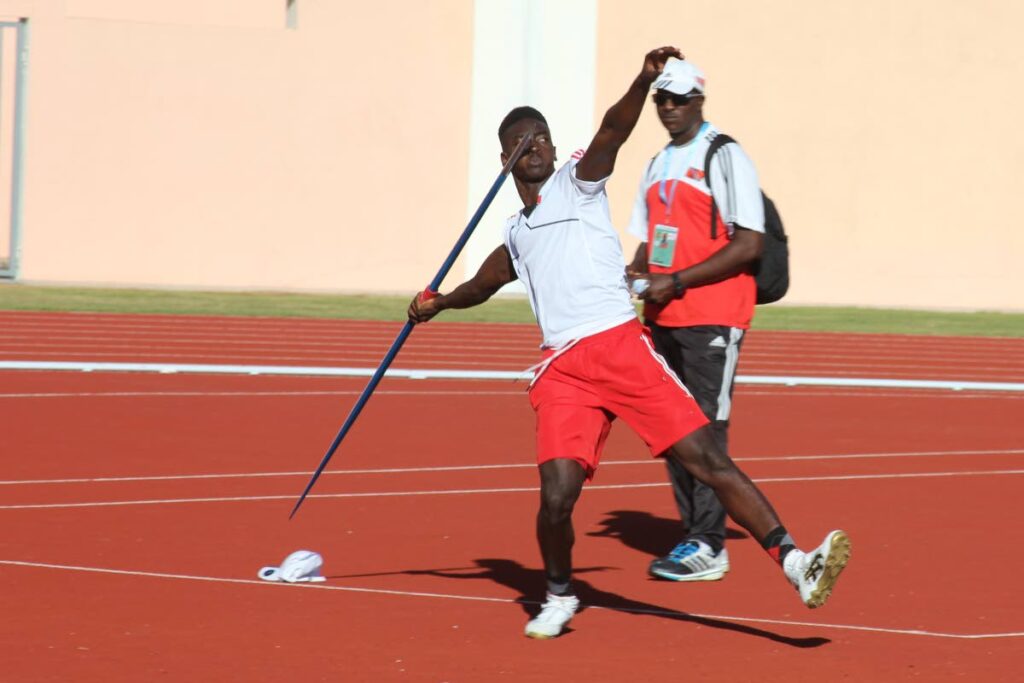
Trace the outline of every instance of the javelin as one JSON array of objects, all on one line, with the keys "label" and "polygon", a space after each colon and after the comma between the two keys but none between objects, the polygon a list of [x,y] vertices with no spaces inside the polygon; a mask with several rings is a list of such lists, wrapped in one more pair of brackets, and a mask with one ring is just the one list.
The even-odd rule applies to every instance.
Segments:
[{"label": "javelin", "polygon": [[[363,391],[289,515],[289,519],[293,518],[315,483],[362,410],[409,335],[414,325],[413,321],[407,321]],[[522,157],[533,138],[533,133],[528,133],[520,142],[510,156],[489,191],[472,217],[442,266],[425,291],[429,294],[436,294],[442,282],[480,221],[516,162]]]}]

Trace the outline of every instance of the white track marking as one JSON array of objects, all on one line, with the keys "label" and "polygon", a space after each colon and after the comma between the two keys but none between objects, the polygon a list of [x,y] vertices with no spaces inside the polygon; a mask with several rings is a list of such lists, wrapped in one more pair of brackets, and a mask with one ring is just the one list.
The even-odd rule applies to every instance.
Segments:
[{"label": "white track marking", "polygon": [[[102,369],[97,366],[148,365],[202,367],[204,365],[180,364],[181,359],[220,361],[227,363],[208,363],[206,367],[221,367],[225,364],[240,367],[262,367],[269,362],[277,363],[293,361],[332,363],[355,363],[366,362],[367,366],[356,368],[369,377],[376,368],[376,363],[384,354],[343,355],[331,356],[322,354],[284,355],[250,354],[229,352],[217,353],[188,353],[158,354],[167,356],[166,362],[140,353],[81,351],[79,355],[93,359],[102,358],[123,359],[111,361],[79,360],[70,363],[90,366],[94,369]],[[464,366],[492,367],[500,364],[521,369],[535,358],[525,356],[522,362],[498,361],[481,358],[474,360],[460,359],[459,363]],[[19,351],[0,352],[0,356],[20,356],[65,358],[74,353],[69,351],[39,352],[30,349]],[[413,353],[402,357],[404,362],[414,357],[417,364],[434,365],[452,365],[451,360],[431,359],[429,354]],[[0,369],[25,369],[16,365],[34,362],[59,366],[68,364],[63,361],[27,361],[9,359],[0,362]],[[304,366],[330,371],[332,366]],[[127,356],[141,356],[140,360],[123,360]],[[115,370],[146,371],[114,367]],[[428,370],[425,372],[452,372],[445,370]],[[287,365],[283,368],[305,367]]]},{"label": "white track marking", "polygon": [[[20,361],[0,361],[0,370],[37,370],[134,372],[224,374],[324,376],[370,377],[376,368],[297,366],[227,365],[205,364]],[[986,382],[962,380],[924,380],[877,378],[791,376],[737,375],[736,384],[799,386],[862,387],[909,389],[935,389],[1024,392],[1024,382]],[[388,369],[386,377],[421,379],[531,379],[533,374],[519,371],[405,369]]]},{"label": "white track marking", "polygon": [[[365,338],[355,341],[316,341],[303,337],[266,339],[266,335],[250,335],[258,338],[253,340],[228,338],[221,334],[211,333],[204,338],[197,336],[155,336],[144,339],[126,339],[124,334],[116,337],[75,335],[66,339],[48,337],[42,342],[37,334],[21,336],[0,333],[0,348],[5,353],[20,353],[42,355],[41,349],[59,349],[64,356],[78,353],[133,352],[130,354],[184,351],[191,347],[207,348],[212,345],[231,347],[231,356],[247,351],[258,351],[261,358],[273,354],[274,350],[321,355],[331,351],[347,351],[349,357],[381,357],[388,347],[388,340],[369,341]],[[978,366],[989,370],[999,367],[1014,370],[1020,368],[1020,361],[1012,354],[997,351],[987,355],[956,355],[942,350],[930,351],[908,350],[905,354],[895,355],[890,353],[863,355],[852,361],[849,354],[802,349],[798,353],[760,350],[755,347],[742,353],[745,366],[770,367],[784,367],[797,366],[870,368],[880,366],[903,369]],[[447,340],[442,344],[427,344],[417,337],[417,343],[409,343],[408,353],[433,357],[465,357],[467,353],[490,360],[506,358],[519,359],[535,359],[537,353],[536,344],[492,343],[469,339]],[[1019,357],[1024,360],[1024,345]]]},{"label": "white track marking", "polygon": [[[163,360],[150,357],[126,361],[124,354],[84,354],[88,359],[69,362],[38,360],[39,356],[67,357],[64,352],[51,354],[33,354],[37,360],[0,359],[0,370],[44,370],[94,372],[119,372],[175,374],[228,374],[369,377],[377,367],[370,362],[378,360],[349,357],[328,358],[318,357],[280,357],[195,354],[176,354]],[[794,366],[785,367],[751,366],[747,364],[745,370],[752,373],[774,373],[766,375],[739,375],[737,382],[743,382],[752,376],[769,380],[762,383],[790,386],[829,386],[937,390],[1002,391],[1024,391],[1024,375],[974,373],[969,375],[945,369],[934,369],[929,373],[907,373],[909,377],[886,367],[875,367],[873,373],[851,370],[833,370],[830,376],[813,375],[810,369]],[[402,365],[430,366],[419,369],[391,368],[386,375],[390,377],[425,379],[474,379],[496,380],[529,378],[523,370],[532,359],[521,362],[460,359],[463,369],[445,369],[451,362],[416,354],[407,354]],[[183,359],[206,361],[199,363],[181,363]],[[311,362],[324,362],[326,365],[305,365]],[[925,374],[933,379],[916,379]],[[293,361],[297,364],[276,365]],[[878,377],[864,377],[874,373]],[[270,361],[273,365],[260,364]]]},{"label": "white track marking", "polygon": [[[97,322],[117,329],[154,329],[163,330],[195,327],[214,322],[222,329],[247,329],[289,332],[297,329],[312,330],[338,331],[359,330],[398,332],[404,321],[379,321],[352,319],[267,316],[224,316],[193,314],[141,314],[5,311],[0,316],[6,327],[36,325],[67,329],[85,326],[94,330]],[[818,332],[794,330],[753,330],[759,336],[783,340],[825,340],[830,345],[850,345],[861,346],[869,343],[877,345],[908,344],[946,346],[953,344],[963,344],[975,347],[985,345],[1011,345],[1019,347],[1022,342],[1017,337],[949,335],[929,335],[882,333]],[[512,332],[528,333],[538,337],[535,323],[443,321],[432,322],[425,330],[431,334],[450,330],[464,332],[466,328],[476,330],[501,329],[500,335],[504,336]]]},{"label": "white track marking", "polygon": [[[304,349],[302,344],[282,344],[267,349],[233,348],[229,345],[212,342],[208,345],[180,347],[148,344],[127,344],[122,347],[107,345],[83,345],[23,343],[13,348],[0,342],[0,354],[15,359],[27,357],[37,358],[50,357],[56,358],[97,357],[123,359],[143,357],[152,359],[167,358],[173,361],[190,358],[210,358],[249,359],[257,363],[265,363],[277,360],[304,360],[308,362],[378,362],[385,354],[388,348],[384,345],[369,349],[356,349],[348,345],[338,345],[333,349]],[[528,350],[512,353],[495,352],[477,347],[451,348],[446,344],[446,350],[408,346],[404,355],[415,357],[419,363],[429,360],[444,361],[452,364],[453,358],[460,364],[505,364],[530,365],[536,360],[537,353]],[[993,372],[1001,369],[995,361],[978,364]],[[904,366],[914,368],[929,368],[942,366]],[[1019,366],[1007,364],[1006,369],[1014,369]],[[833,363],[834,367],[844,367],[844,363]],[[865,364],[864,367],[874,367],[878,364]]]},{"label": "white track marking", "polygon": [[[265,348],[238,348],[232,344],[184,345],[128,343],[122,346],[112,345],[23,342],[17,344],[0,340],[0,355],[12,360],[80,358],[121,360],[144,357],[145,361],[164,359],[168,362],[221,359],[237,362],[249,361],[258,364],[291,361],[374,364],[384,355],[386,344],[377,344],[360,349],[358,344],[335,344],[328,348],[316,349],[303,342],[269,345]],[[890,356],[859,356],[856,362],[846,356],[817,353],[803,349],[800,353],[781,358],[769,357],[750,350],[742,354],[741,367],[748,372],[769,372],[775,374],[828,372],[848,376],[859,376],[868,372],[909,375],[967,376],[974,379],[1017,380],[1024,378],[1021,372],[1024,356],[1019,360],[1004,355],[964,359],[948,355],[932,360],[915,355],[912,359]],[[446,341],[441,349],[436,345],[410,344],[403,356],[407,362],[431,363],[436,364],[457,359],[459,364],[482,366],[504,365],[523,366],[532,364],[537,355],[535,350],[523,347],[488,347],[472,343],[464,345]]]},{"label": "white track marking", "polygon": [[[367,378],[373,375],[376,367],[345,367],[289,365],[275,366],[240,364],[190,364],[147,362],[127,363],[96,361],[7,361],[0,361],[0,371],[9,370],[154,373],[163,374],[213,374],[319,377],[356,377]],[[390,368],[385,377],[412,379],[531,380],[532,375],[522,371],[417,369],[400,369]]]},{"label": "white track marking", "polygon": [[[977,353],[996,353],[1000,360],[1024,352],[1024,344],[1019,339],[1006,337],[932,337],[916,335],[858,335],[798,332],[755,331],[755,345],[745,354],[756,358],[760,353],[758,343],[765,343],[772,353],[795,355],[811,354],[817,357],[832,357],[836,353],[845,351],[850,354],[875,353],[875,349],[888,353],[906,351],[919,361],[923,355],[937,354],[952,361],[978,362]],[[338,335],[359,330],[363,340],[379,338],[383,349],[400,327],[401,323],[325,320],[290,320],[282,326],[279,319],[233,319],[215,318],[222,329],[213,338],[225,339],[243,336],[264,339],[270,334],[277,338],[284,337],[302,342],[311,338],[337,339]],[[442,323],[419,332],[416,341],[426,344],[442,342],[446,345],[474,340],[481,346],[493,343],[505,345],[514,338],[534,346],[540,341],[536,329],[532,324],[464,323]],[[196,329],[210,318],[149,319],[160,324],[144,325],[111,316],[93,316],[108,330],[130,333],[148,329],[157,334],[204,334]],[[94,333],[97,325],[78,318],[70,321],[66,315],[55,318],[56,322],[44,322],[37,328],[24,322],[4,317],[5,328],[38,333],[83,330]]]},{"label": "white track marking", "polygon": [[[22,485],[159,481],[293,477],[309,477],[310,471],[279,471],[273,472],[238,473],[218,473],[109,477],[15,480],[0,480],[0,485]],[[1024,454],[1024,449],[998,449],[987,450],[894,452],[737,457],[733,460],[738,463],[867,459],[881,459],[917,457],[983,456],[990,455],[1015,455]],[[401,474],[536,468],[535,462],[489,464],[329,470],[323,472],[323,476],[335,475]],[[602,460],[600,467],[644,465],[659,465],[663,462],[657,458],[647,458],[642,460]]]},{"label": "white track marking", "polygon": [[[0,361],[0,370],[51,370],[91,372],[95,371],[227,374],[259,374],[319,376],[344,375],[370,377],[377,366],[371,364],[381,356],[354,357],[350,356],[325,357],[321,355],[279,356],[233,354],[181,353],[172,354],[164,360],[149,357],[126,361],[125,356],[132,354],[92,352],[83,353],[89,360],[63,361],[37,360],[42,357],[66,358],[67,352],[37,352],[26,350],[21,356],[33,356],[36,360],[10,358]],[[746,371],[776,373],[765,377],[776,380],[770,383],[792,386],[802,385],[938,389],[943,390],[1003,390],[1020,391],[1024,383],[1016,381],[1024,377],[994,371],[990,374],[976,372],[968,376],[947,368],[921,368],[937,379],[929,380],[903,377],[894,369],[884,366],[866,366],[865,370],[874,370],[881,378],[864,378],[865,371],[833,369],[831,377],[814,376],[804,365],[769,366],[748,364],[743,366]],[[432,358],[427,354],[410,353],[403,356],[403,363],[434,366],[420,370],[393,369],[388,371],[388,376],[400,377],[415,373],[417,378],[476,379],[506,379],[526,376],[521,369],[535,359],[525,357],[521,362],[489,360],[481,357],[476,360],[459,360],[460,365],[486,369],[443,369],[450,361]],[[264,365],[268,362],[279,363],[292,361],[322,362],[330,365]],[[337,367],[334,363],[365,363],[356,367]],[[184,359],[222,362],[181,363]],[[751,375],[740,375],[738,381]],[[787,377],[786,372],[796,373]]]},{"label": "white track marking", "polygon": [[[219,502],[248,502],[282,500],[295,500],[295,494],[279,495],[219,497],[109,501],[73,503],[20,504],[0,505],[0,510],[79,508]],[[781,483],[823,481],[844,481],[865,480],[1010,475],[1024,474],[1024,469],[1014,470],[967,471],[818,476],[759,478],[751,479],[757,483]],[[438,490],[309,494],[308,498],[332,499],[337,498],[375,498],[443,495],[456,495],[536,492],[540,490],[536,486],[475,489],[444,489]],[[615,490],[669,487],[667,481],[646,483],[603,485],[589,485],[586,490]]]},{"label": "white track marking", "polygon": [[[12,334],[9,329],[0,332],[0,348],[26,344],[30,349],[47,348],[138,349],[174,349],[185,346],[229,345],[233,347],[256,347],[298,349],[302,347],[383,353],[388,347],[391,337],[361,335],[358,340],[338,340],[338,334],[285,336],[278,334],[269,339],[267,334],[229,334],[191,330],[176,334],[118,332],[109,334],[71,334],[67,336],[47,335],[44,330]],[[975,349],[969,354],[951,353],[947,348],[925,349],[898,349],[884,348],[866,355],[858,354],[858,361],[898,361],[965,364],[986,366],[994,361],[1014,366],[1024,355],[1024,342],[1017,351],[996,349],[986,352]],[[469,349],[473,351],[513,352],[517,355],[537,355],[537,340],[511,340],[504,336],[480,339],[461,335],[450,339],[415,337],[409,346],[421,351],[438,353],[455,349]],[[852,353],[837,352],[833,347],[781,349],[776,345],[762,347],[756,345],[742,353],[746,363],[792,363],[794,358],[810,357],[817,361],[847,361]]]},{"label": "white track marking", "polygon": [[808,387],[804,390],[796,388],[754,390],[748,387],[733,393],[746,396],[828,397],[893,398],[902,400],[915,398],[926,399],[983,399],[992,400],[1019,399],[1024,398],[1024,392],[993,392],[980,390],[912,389],[891,388],[880,390],[861,389],[857,387],[848,387],[846,391],[829,390],[825,387]]},{"label": "white track marking", "polygon": [[[79,315],[57,314],[44,318],[37,315],[3,316],[5,327],[24,329],[36,325],[56,331],[82,329],[95,332],[97,322],[107,329],[122,331],[152,330],[165,333],[195,333],[196,328],[213,319],[225,334],[264,337],[270,332],[275,336],[301,334],[329,339],[358,330],[363,338],[381,336],[382,343],[388,342],[401,326],[401,322],[290,319],[284,322],[279,318],[240,318],[197,316],[155,316]],[[854,354],[877,349],[888,352],[907,350],[917,354],[935,352],[954,358],[974,358],[978,352],[1001,352],[1003,356],[1024,352],[1022,340],[1011,337],[973,337],[873,334],[848,334],[789,331],[755,331],[755,339],[766,341],[773,351],[798,354],[845,351]],[[442,322],[422,330],[416,338],[426,343],[443,341],[459,342],[471,337],[481,342],[508,343],[514,336],[535,345],[539,341],[536,326],[526,323],[450,323]],[[747,353],[756,353],[756,346]],[[972,355],[965,357],[959,350]]]},{"label": "white track marking", "polygon": [[[292,349],[298,347],[336,348],[353,351],[365,349],[374,353],[387,351],[389,340],[372,341],[363,336],[358,340],[349,339],[338,341],[336,334],[329,337],[335,341],[320,341],[302,336],[294,338],[283,338],[276,334],[273,339],[267,339],[267,335],[247,335],[256,339],[234,339],[218,333],[202,334],[189,331],[187,336],[152,335],[142,339],[131,339],[122,332],[117,336],[100,336],[74,335],[67,338],[45,337],[46,341],[41,343],[39,334],[19,336],[0,333],[0,347],[26,343],[31,347],[60,348],[84,346],[88,348],[173,349],[180,346],[198,345],[203,346],[228,344],[243,347],[275,347]],[[518,355],[537,355],[537,345],[525,343],[514,344],[481,342],[477,340],[463,338],[459,341],[445,341],[444,350],[463,349],[494,351],[514,351]],[[409,342],[411,348],[414,342]]]},{"label": "white track marking", "polygon": [[779,345],[762,340],[741,354],[744,358],[765,359],[780,359],[789,360],[810,353],[814,358],[837,359],[847,359],[854,355],[870,359],[903,360],[945,360],[972,363],[984,363],[993,359],[1000,360],[1024,358],[1024,341],[1014,349],[995,348],[989,349],[974,349],[962,353],[950,350],[945,347],[927,348],[915,348],[883,346],[867,351],[861,348],[843,349],[828,345],[816,345],[806,346],[797,344]]},{"label": "white track marking", "polygon": [[1024,399],[1024,392],[989,392],[973,390],[925,389],[904,389],[870,390],[851,387],[846,391],[830,391],[823,389],[816,392],[814,386],[803,390],[794,388],[755,390],[748,388],[736,389],[734,396],[750,397],[756,396],[791,397],[832,397],[904,399],[954,399],[1015,400]]},{"label": "white track marking", "polygon": [[[415,598],[428,598],[510,604],[541,604],[532,600],[440,593],[420,591],[408,591],[320,584],[291,584],[271,582],[258,580],[146,571],[116,569],[12,560],[0,560],[0,565],[37,569],[46,569],[123,576],[259,586],[278,588],[296,588],[382,595]],[[913,629],[907,629],[773,619],[731,615],[693,613],[666,609],[649,609],[607,606],[587,603],[586,608],[632,614],[725,621],[730,622],[754,623],[811,628],[858,631],[887,634],[938,638],[976,640],[1013,638],[1024,637],[1024,632],[961,634]]]},{"label": "white track marking", "polygon": [[[362,390],[310,390],[224,391],[130,391],[84,392],[16,393],[0,393],[0,399],[9,398],[87,398],[110,397],[116,398],[129,397],[133,398],[142,397],[172,398],[179,397],[268,397],[339,396],[360,395]],[[374,392],[374,396],[385,395],[410,396],[524,396],[525,390],[516,391],[426,390],[398,390],[380,389]]]},{"label": "white track marking", "polygon": [[[335,339],[340,335],[356,333],[363,339],[384,339],[390,335],[392,340],[404,324],[399,322],[361,325],[323,325],[319,326],[279,325],[263,323],[224,325],[217,319],[217,334],[222,338],[264,338],[270,335],[281,338],[312,338]],[[4,329],[14,333],[28,333],[36,335],[71,334],[77,331],[92,333],[110,331],[129,334],[150,335],[202,334],[203,323],[199,321],[176,325],[115,324],[104,320],[98,323],[80,322],[76,323],[40,322],[25,323],[7,320],[0,316],[4,324]],[[541,339],[538,328],[534,325],[511,323],[448,323],[447,326],[430,326],[419,330],[418,335],[420,339],[456,339],[464,341],[468,338],[501,341],[521,339],[540,345]],[[500,330],[492,329],[492,325],[504,326]]]},{"label": "white track marking", "polygon": [[1009,455],[1024,454],[1024,449],[990,449],[984,450],[930,451],[833,454],[794,455],[788,456],[756,456],[735,458],[735,462],[781,461],[860,459],[871,458],[935,457],[940,456],[991,455]]},{"label": "white track marking", "polygon": [[[84,392],[24,392],[0,393],[0,399],[53,398],[104,398],[139,397],[162,398],[189,397],[258,397],[278,396],[287,397],[360,395],[362,390],[340,390],[281,390],[219,391],[215,390],[197,391],[182,390],[176,391],[106,391]],[[968,399],[1005,400],[1024,399],[1024,392],[982,392],[935,390],[930,391],[893,389],[885,392],[851,389],[847,391],[830,391],[826,389],[816,389],[802,390],[797,388],[759,389],[742,387],[733,395],[744,396],[890,398],[895,397],[902,399]],[[428,396],[525,396],[525,381],[520,389],[484,391],[423,389],[419,390],[400,390],[378,389],[373,395]]]},{"label": "white track marking", "polygon": [[1024,391],[1024,383],[963,381],[957,380],[940,381],[926,380],[859,378],[793,376],[793,377],[737,375],[736,383],[748,384],[769,385],[779,384],[787,386],[830,386],[853,387],[934,389],[1003,391]]},{"label": "white track marking", "polygon": [[[192,338],[170,337],[128,341],[103,337],[76,337],[63,341],[51,339],[45,342],[35,338],[18,338],[0,335],[0,351],[6,355],[54,356],[63,357],[78,354],[109,357],[148,355],[169,355],[177,358],[232,357],[266,361],[271,358],[379,359],[389,346],[386,340],[368,343],[364,340],[351,342],[318,342],[305,339],[258,341],[243,341],[214,337],[206,341]],[[755,347],[742,355],[743,367],[769,368],[883,368],[897,370],[955,368],[961,372],[971,365],[998,375],[995,370],[1018,371],[1021,362],[1011,354],[997,352],[987,356],[972,355],[967,356],[938,352],[927,358],[928,353],[911,350],[905,355],[858,354],[854,361],[849,355],[801,348],[798,353],[760,352]],[[462,358],[468,355],[493,363],[504,360],[531,361],[537,357],[536,345],[527,344],[494,344],[462,339],[433,344],[410,343],[406,355],[428,358]],[[190,347],[207,348],[212,345],[231,349],[218,354],[187,353]],[[285,352],[302,356],[280,355]],[[339,357],[338,352],[348,352]]]}]

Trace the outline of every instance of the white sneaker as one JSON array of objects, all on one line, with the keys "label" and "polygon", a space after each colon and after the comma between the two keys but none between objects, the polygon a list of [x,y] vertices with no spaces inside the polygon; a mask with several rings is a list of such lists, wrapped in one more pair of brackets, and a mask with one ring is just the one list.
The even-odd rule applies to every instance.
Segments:
[{"label": "white sneaker", "polygon": [[852,546],[846,533],[840,530],[834,530],[828,534],[824,542],[817,548],[809,553],[805,553],[797,549],[790,552],[785,558],[783,564],[784,573],[790,581],[798,590],[801,598],[808,607],[813,609],[821,606],[828,600],[837,579],[849,560]]},{"label": "white sneaker", "polygon": [[698,540],[690,540],[678,544],[667,556],[653,560],[649,566],[649,573],[660,578],[677,581],[709,581],[720,580],[730,569],[728,554],[725,547],[716,555],[708,544]]},{"label": "white sneaker", "polygon": [[542,639],[553,638],[561,634],[564,628],[579,609],[580,601],[575,595],[565,596],[558,596],[548,593],[546,599],[539,614],[526,625],[525,634],[529,638]]}]

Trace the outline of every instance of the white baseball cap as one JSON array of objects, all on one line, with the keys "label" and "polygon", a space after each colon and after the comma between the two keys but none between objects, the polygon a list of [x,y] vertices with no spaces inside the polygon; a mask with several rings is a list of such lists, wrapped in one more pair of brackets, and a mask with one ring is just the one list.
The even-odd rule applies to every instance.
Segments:
[{"label": "white baseball cap", "polygon": [[299,550],[289,555],[279,567],[271,566],[263,567],[258,574],[259,578],[268,581],[295,583],[296,582],[321,582],[326,580],[320,573],[323,562],[322,557],[316,552],[305,550]]},{"label": "white baseball cap", "polygon": [[705,91],[705,77],[703,72],[696,66],[690,62],[671,57],[667,61],[663,70],[654,83],[652,87],[658,90],[665,90],[678,95],[685,95],[693,91],[703,95]]}]

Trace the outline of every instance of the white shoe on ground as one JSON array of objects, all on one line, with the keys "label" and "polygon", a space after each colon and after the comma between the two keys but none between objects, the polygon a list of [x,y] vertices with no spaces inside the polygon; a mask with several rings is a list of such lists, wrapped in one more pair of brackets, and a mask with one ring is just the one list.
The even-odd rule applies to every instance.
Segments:
[{"label": "white shoe on ground", "polygon": [[806,553],[796,549],[787,554],[783,563],[784,574],[798,590],[802,600],[810,609],[820,607],[828,600],[837,579],[849,560],[851,549],[850,541],[846,533],[840,530],[834,530],[828,534],[823,543],[813,551]]},{"label": "white shoe on ground", "polygon": [[580,607],[580,601],[575,595],[565,596],[558,596],[548,593],[546,599],[539,614],[526,625],[525,634],[529,638],[542,639],[554,638],[561,634],[563,630]]}]

